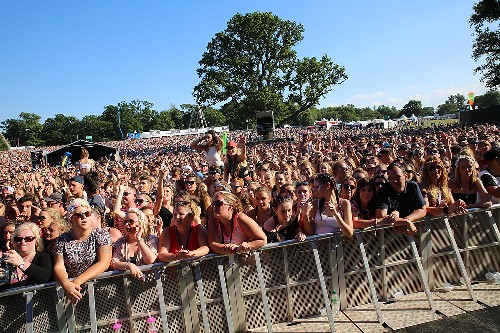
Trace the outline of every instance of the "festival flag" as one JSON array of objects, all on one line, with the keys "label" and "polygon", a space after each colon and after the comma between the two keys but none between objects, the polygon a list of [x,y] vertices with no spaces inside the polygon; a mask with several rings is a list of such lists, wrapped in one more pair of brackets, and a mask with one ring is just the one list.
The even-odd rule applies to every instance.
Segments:
[{"label": "festival flag", "polygon": [[471,109],[473,109],[474,103],[474,92],[469,92],[468,95],[468,104],[470,105]]},{"label": "festival flag", "polygon": [[226,154],[227,140],[227,132],[223,132],[222,135],[223,146],[222,149],[222,154],[224,155]]}]

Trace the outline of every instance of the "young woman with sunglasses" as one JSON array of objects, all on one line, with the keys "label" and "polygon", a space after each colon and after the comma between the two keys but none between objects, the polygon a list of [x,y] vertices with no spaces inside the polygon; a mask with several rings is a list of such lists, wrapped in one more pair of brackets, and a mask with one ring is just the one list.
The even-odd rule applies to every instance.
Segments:
[{"label": "young woman with sunglasses", "polygon": [[187,175],[185,179],[182,183],[182,189],[188,192],[191,196],[196,198],[199,203],[201,210],[200,215],[206,218],[210,211],[211,199],[207,189],[206,185],[202,183],[199,177],[195,174],[191,174],[193,173]]},{"label": "young woman with sunglasses", "polygon": [[177,202],[175,205],[172,223],[168,228],[164,229],[160,237],[158,259],[163,262],[169,262],[184,259],[189,259],[201,257],[209,253],[208,241],[207,236],[207,232],[204,226],[195,222],[194,217],[195,217],[196,205],[192,200],[188,202]]},{"label": "young woman with sunglasses", "polygon": [[41,284],[46,283],[51,280],[53,266],[51,257],[48,253],[43,251],[43,244],[40,235],[40,229],[33,223],[24,223],[16,228],[12,236],[12,242],[13,248],[3,254],[4,261],[10,264],[10,287],[17,287],[35,284]]},{"label": "young woman with sunglasses", "polygon": [[274,216],[266,221],[263,227],[263,230],[267,238],[267,242],[270,243],[296,239],[300,241],[305,240],[306,236],[301,230],[298,217],[293,212],[293,200],[291,196],[286,194],[285,195],[279,194],[273,203],[273,207],[275,212]]},{"label": "young woman with sunglasses", "polygon": [[[358,181],[355,192],[351,200],[351,206],[353,225],[354,228],[364,228],[375,225],[377,224],[376,215],[376,195],[375,182],[365,178]],[[385,177],[378,175],[383,179],[385,185]]]},{"label": "young woman with sunglasses", "polygon": [[357,182],[355,178],[353,177],[347,177],[341,182],[340,193],[340,198],[343,199],[347,200],[351,200],[354,194],[356,187]]},{"label": "young woman with sunglasses", "polygon": [[62,218],[54,218],[47,228],[42,229],[42,234],[44,245],[45,251],[49,253],[52,258],[54,244],[59,236],[63,233],[69,231],[70,227],[66,220]]},{"label": "young woman with sunglasses", "polygon": [[258,224],[251,218],[242,212],[242,207],[240,201],[232,193],[225,191],[220,191],[215,194],[212,202],[213,212],[210,216],[208,226],[208,239],[211,250],[216,253],[223,254],[230,254],[246,252],[257,249],[265,245],[267,241],[264,233]]},{"label": "young woman with sunglasses", "polygon": [[155,226],[149,224],[147,218],[143,212],[136,208],[131,208],[126,212],[124,236],[117,240],[113,247],[113,257],[111,261],[111,268],[115,270],[130,270],[132,276],[138,279],[143,278],[143,274],[138,266],[146,265],[154,263],[157,257],[158,239],[154,234],[154,230]]},{"label": "young woman with sunglasses", "polygon": [[343,199],[337,199],[336,190],[336,185],[331,174],[317,174],[314,181],[313,194],[316,200],[313,201],[313,206],[309,214],[309,222],[315,224],[315,234],[321,234],[341,231],[345,236],[350,237],[352,236],[354,231],[352,223],[352,219],[350,201]]},{"label": "young woman with sunglasses", "polygon": [[480,178],[477,177],[478,173],[476,167],[477,162],[473,157],[466,155],[462,155],[457,158],[455,172],[455,177],[449,181],[449,187],[455,200],[462,200],[466,203],[466,208],[486,208],[490,207],[492,203],[489,199],[489,195],[484,186]]},{"label": "young woman with sunglasses", "polygon": [[461,200],[455,201],[448,186],[448,174],[442,163],[441,159],[437,156],[431,156],[424,162],[422,172],[422,177],[420,185],[421,192],[426,204],[426,210],[428,215],[437,216],[451,214],[462,214],[466,212],[465,203]]},{"label": "young woman with sunglasses", "polygon": [[[385,176],[381,175],[376,175],[373,180],[373,184],[375,192],[376,193],[383,187],[387,184],[387,180]],[[361,179],[357,182],[359,183],[361,180]]]},{"label": "young woman with sunglasses", "polygon": [[[112,255],[111,240],[110,234],[106,230],[92,227],[91,208],[87,201],[83,199],[75,199],[68,205],[68,220],[72,228],[71,230],[59,236],[54,246],[54,276],[64,290],[66,295],[72,302],[76,302],[82,299],[81,286],[89,280],[107,270],[110,264]],[[75,278],[71,282],[69,278]]]}]

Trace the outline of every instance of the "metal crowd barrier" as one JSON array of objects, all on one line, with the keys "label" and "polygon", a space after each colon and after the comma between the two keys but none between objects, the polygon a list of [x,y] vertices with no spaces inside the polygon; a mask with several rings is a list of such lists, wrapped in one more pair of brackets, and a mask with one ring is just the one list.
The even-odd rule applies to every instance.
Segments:
[{"label": "metal crowd barrier", "polygon": [[337,234],[311,236],[304,242],[288,241],[269,245],[246,256],[229,256],[209,255],[198,260],[144,266],[146,281],[138,281],[125,272],[106,272],[86,284],[83,299],[75,305],[68,303],[61,289],[53,283],[9,290],[0,293],[0,330],[7,332],[117,332],[116,328],[121,325],[121,332],[143,332],[149,329],[148,317],[159,332],[240,332],[264,326],[272,333],[272,324],[326,313],[333,333],[335,329],[331,299],[334,292],[338,295],[340,311],[371,302],[381,324],[384,317],[378,302],[392,299],[396,292],[407,294],[424,291],[428,300],[430,311],[435,309],[431,291],[441,287],[446,283],[465,283],[471,299],[476,300],[470,280],[482,280],[487,272],[500,271],[500,205],[488,209],[470,210],[467,214],[453,217],[426,218],[417,224],[420,233],[414,236],[401,235],[392,228],[356,230],[355,237],[348,239]]}]

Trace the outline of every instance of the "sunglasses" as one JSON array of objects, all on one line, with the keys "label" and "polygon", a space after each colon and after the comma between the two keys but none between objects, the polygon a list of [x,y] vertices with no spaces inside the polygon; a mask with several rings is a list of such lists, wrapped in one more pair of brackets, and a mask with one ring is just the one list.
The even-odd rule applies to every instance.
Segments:
[{"label": "sunglasses", "polygon": [[406,173],[413,173],[413,170],[409,169],[405,170]]},{"label": "sunglasses", "polygon": [[44,216],[37,216],[36,218],[35,216],[35,221],[39,221],[40,222],[46,220],[46,217]]},{"label": "sunglasses", "polygon": [[442,167],[439,165],[432,164],[434,165],[429,165],[428,168],[429,172],[430,171],[442,170]]},{"label": "sunglasses", "polygon": [[182,206],[186,206],[190,205],[190,202],[186,201],[175,201],[174,203],[174,207]]},{"label": "sunglasses", "polygon": [[266,172],[267,172],[271,169],[267,168],[262,168],[261,171]]},{"label": "sunglasses", "polygon": [[195,181],[184,181],[185,185],[190,185],[188,186],[195,184]]},{"label": "sunglasses", "polygon": [[236,189],[241,187],[243,186],[237,185],[231,185],[232,190],[233,189]]},{"label": "sunglasses", "polygon": [[431,155],[438,154],[438,151],[436,150],[428,150],[427,153]]},{"label": "sunglasses", "polygon": [[140,204],[139,205],[144,203],[145,202],[149,203],[150,202],[143,199],[137,199],[134,201],[136,204]]},{"label": "sunglasses", "polygon": [[222,200],[214,200],[212,203],[213,207],[219,208],[220,207],[224,205],[229,205]]},{"label": "sunglasses", "polygon": [[123,192],[123,195],[124,197],[129,195],[131,193],[127,192]]},{"label": "sunglasses", "polygon": [[210,171],[209,173],[210,175],[214,175],[218,173],[217,171]]},{"label": "sunglasses", "polygon": [[385,185],[385,182],[375,182],[375,186],[377,187],[381,187]]},{"label": "sunglasses", "polygon": [[30,236],[24,237],[17,236],[12,239],[17,243],[21,243],[23,240],[27,243],[34,241],[36,238],[34,236]]},{"label": "sunglasses", "polygon": [[296,187],[303,186],[307,186],[311,184],[307,181],[300,181],[302,182],[297,182],[296,185]]},{"label": "sunglasses", "polygon": [[125,219],[124,222],[124,224],[127,224],[125,225],[129,224],[133,224],[136,222],[134,220],[130,219]]},{"label": "sunglasses", "polygon": [[90,217],[91,213],[90,211],[85,211],[87,212],[79,213],[77,212],[73,213],[73,216],[79,219],[83,219],[85,217]]},{"label": "sunglasses", "polygon": [[347,190],[354,190],[355,188],[355,186],[353,185],[347,184],[343,184],[343,188]]}]

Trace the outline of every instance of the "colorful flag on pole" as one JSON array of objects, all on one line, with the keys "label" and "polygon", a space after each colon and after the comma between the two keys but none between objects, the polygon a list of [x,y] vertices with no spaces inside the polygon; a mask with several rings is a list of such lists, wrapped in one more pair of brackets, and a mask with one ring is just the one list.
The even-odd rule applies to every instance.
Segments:
[{"label": "colorful flag on pole", "polygon": [[470,106],[472,107],[474,104],[474,92],[469,92],[468,95],[468,101]]}]

